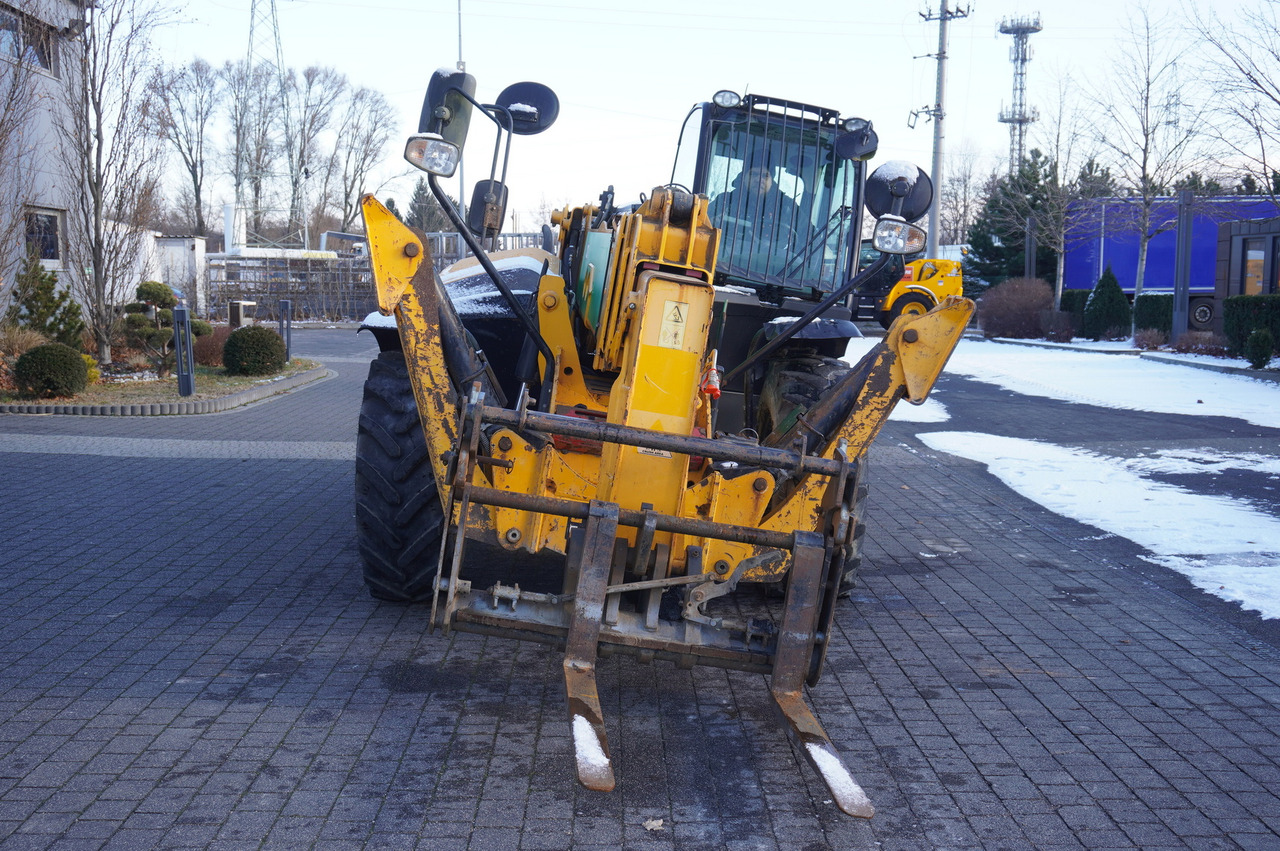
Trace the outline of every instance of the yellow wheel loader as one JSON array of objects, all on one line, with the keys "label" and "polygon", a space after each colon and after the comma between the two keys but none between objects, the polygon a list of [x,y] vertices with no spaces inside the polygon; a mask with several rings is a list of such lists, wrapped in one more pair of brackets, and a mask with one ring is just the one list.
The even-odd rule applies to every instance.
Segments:
[{"label": "yellow wheel loader", "polygon": [[[697,143],[704,166],[743,172],[762,159],[805,177],[807,187],[745,199],[716,223],[710,196],[673,183],[658,187],[636,207],[616,208],[611,196],[554,215],[559,234],[540,248],[489,252],[505,213],[505,156],[513,137],[547,130],[560,108],[552,91],[532,82],[507,87],[491,105],[478,102],[472,76],[442,69],[429,82],[421,123],[405,149],[475,256],[436,275],[425,239],[367,195],[363,212],[382,319],[368,320],[383,350],[369,371],[357,445],[357,535],[369,588],[378,599],[430,602],[434,626],[549,643],[560,648],[579,781],[592,790],[609,791],[616,783],[595,680],[597,658],[613,651],[682,666],[711,665],[770,675],[770,691],[798,746],[846,813],[869,818],[874,809],[804,699],[803,687],[818,683],[841,587],[856,568],[862,539],[865,453],[898,400],[922,403],[969,320],[973,303],[954,297],[924,315],[905,317],[853,368],[839,363],[850,298],[864,278],[923,245],[923,232],[912,224],[932,202],[929,180],[915,166],[892,162],[865,176],[876,140],[868,122],[783,101],[710,105]],[[495,143],[490,177],[478,183],[465,220],[439,186],[454,173],[473,120],[492,124]],[[863,204],[876,216],[875,245],[884,253],[868,273],[853,275]]]},{"label": "yellow wheel loader", "polygon": [[[946,259],[928,259],[921,257],[907,257],[900,277],[896,279],[889,274],[882,274],[878,280],[860,288],[854,310],[856,319],[875,319],[886,331],[901,315],[917,315],[926,313],[949,297],[963,295],[963,274],[961,261]],[[866,239],[863,243],[860,258],[861,269],[878,260],[880,252]]]}]

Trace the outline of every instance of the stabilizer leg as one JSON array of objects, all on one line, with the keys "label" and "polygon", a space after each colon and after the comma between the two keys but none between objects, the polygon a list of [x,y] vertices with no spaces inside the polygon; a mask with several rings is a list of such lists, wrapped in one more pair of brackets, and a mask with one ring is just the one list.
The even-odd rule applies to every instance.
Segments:
[{"label": "stabilizer leg", "polygon": [[615,782],[597,689],[595,663],[618,522],[618,508],[616,504],[592,500],[587,520],[575,534],[582,537],[569,558],[578,560],[569,569],[578,576],[572,620],[569,628],[563,665],[568,706],[572,725],[579,783],[595,791],[613,791]]},{"label": "stabilizer leg", "polygon": [[805,756],[822,778],[840,809],[852,816],[870,818],[875,810],[866,794],[853,778],[825,731],[804,700],[802,689],[810,668],[816,637],[814,632],[821,597],[824,556],[823,538],[815,532],[796,531],[790,578],[771,684],[771,693],[787,724],[789,732],[801,747]]}]

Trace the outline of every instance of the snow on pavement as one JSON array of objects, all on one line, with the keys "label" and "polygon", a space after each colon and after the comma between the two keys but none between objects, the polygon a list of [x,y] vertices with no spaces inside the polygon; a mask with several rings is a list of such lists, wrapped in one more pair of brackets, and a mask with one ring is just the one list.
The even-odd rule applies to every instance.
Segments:
[{"label": "snow on pavement", "polygon": [[1146,479],[1130,468],[1130,461],[1043,442],[971,432],[934,432],[917,435],[928,447],[980,462],[1013,490],[1057,513],[1131,540],[1156,554],[1153,561],[1187,575],[1197,587],[1271,618],[1280,617],[1280,521],[1238,499],[1194,493],[1179,487]]},{"label": "snow on pavement", "polygon": [[[1017,492],[1052,511],[1134,541],[1152,552],[1151,561],[1186,575],[1198,588],[1271,618],[1280,618],[1280,523],[1272,505],[1256,506],[1246,500],[1197,493],[1146,477],[1152,475],[1219,474],[1227,470],[1243,470],[1280,478],[1280,457],[1255,453],[1223,452],[1209,447],[1166,449],[1139,458],[1118,458],[1045,442],[973,432],[931,432],[917,435],[928,447],[977,461]],[[1019,347],[976,340],[962,340],[945,371],[1003,387],[1014,392],[1103,407],[1159,413],[1240,418],[1263,427],[1280,428],[1280,384],[1118,355]],[[942,423],[949,419],[945,406],[932,396],[920,407],[898,404],[892,419],[905,422]],[[846,357],[856,361],[876,340],[854,340]]]},{"label": "snow on pavement", "polygon": [[[1018,346],[964,338],[954,351],[943,374],[957,374],[994,384],[1014,392],[1103,407],[1183,415],[1235,417],[1267,428],[1280,428],[1280,384],[1123,355]],[[879,341],[874,338],[853,339],[845,358],[853,362]]]}]

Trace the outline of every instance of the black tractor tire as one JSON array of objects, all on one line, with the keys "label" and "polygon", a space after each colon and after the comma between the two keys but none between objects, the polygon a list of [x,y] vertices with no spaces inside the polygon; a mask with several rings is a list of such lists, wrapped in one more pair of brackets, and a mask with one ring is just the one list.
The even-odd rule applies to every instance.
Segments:
[{"label": "black tractor tire", "polygon": [[[851,370],[851,366],[842,360],[806,352],[791,354],[778,359],[770,365],[763,384],[757,418],[759,435],[766,439],[777,423],[788,429],[796,414],[803,415]],[[855,530],[851,549],[840,568],[839,596],[848,596],[854,586],[861,561],[867,491],[867,460],[865,454],[861,459],[853,486],[856,496],[853,519]]]},{"label": "black tractor tire", "polygon": [[802,416],[851,369],[850,365],[841,360],[806,351],[798,353],[790,353],[774,359],[769,365],[761,388],[756,414],[756,429],[764,443],[778,425],[783,432],[792,425],[797,415]]},{"label": "black tractor tire", "polygon": [[908,294],[899,297],[888,310],[881,313],[879,319],[881,326],[887,330],[897,318],[905,314],[914,315],[919,315],[929,312],[937,305],[927,297],[919,294]]},{"label": "black tractor tire", "polygon": [[391,351],[382,353],[371,363],[364,389],[356,442],[355,505],[357,545],[363,564],[363,576],[373,598],[396,602],[420,602],[432,599],[445,520],[403,354]]}]

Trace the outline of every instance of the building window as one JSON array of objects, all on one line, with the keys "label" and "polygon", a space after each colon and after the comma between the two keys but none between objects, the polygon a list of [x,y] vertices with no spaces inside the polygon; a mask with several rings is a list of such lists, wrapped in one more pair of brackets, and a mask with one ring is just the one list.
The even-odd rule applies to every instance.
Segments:
[{"label": "building window", "polygon": [[39,68],[51,74],[56,73],[55,48],[55,36],[52,27],[0,5],[0,56],[18,60],[33,67]]},{"label": "building window", "polygon": [[1244,251],[1241,287],[1241,295],[1259,295],[1264,293],[1264,278],[1265,240],[1261,238],[1250,238],[1243,241],[1243,247]]},{"label": "building window", "polygon": [[26,217],[26,242],[28,251],[33,252],[48,267],[56,268],[61,265],[62,255],[60,233],[60,216],[57,211],[45,210],[29,210]]}]

